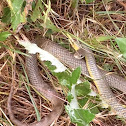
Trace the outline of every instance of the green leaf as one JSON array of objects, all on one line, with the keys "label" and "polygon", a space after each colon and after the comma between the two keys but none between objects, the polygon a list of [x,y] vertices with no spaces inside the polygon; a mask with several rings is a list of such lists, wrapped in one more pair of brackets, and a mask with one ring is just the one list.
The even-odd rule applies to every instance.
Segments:
[{"label": "green leaf", "polygon": [[13,29],[14,31],[17,27],[21,22],[21,17],[20,12],[19,14],[13,15],[11,18],[11,26]]},{"label": "green leaf", "polygon": [[21,12],[21,8],[23,4],[24,0],[13,0],[11,14],[11,26],[13,29],[14,31],[16,29],[18,25],[22,22],[25,22],[26,20],[24,16],[23,16]]},{"label": "green leaf", "polygon": [[12,34],[7,31],[3,32],[1,32],[0,35],[0,41],[5,41],[7,37],[11,35]]},{"label": "green leaf", "polygon": [[36,3],[35,9],[34,9],[32,14],[31,17],[32,21],[34,22],[38,19],[43,19],[43,17],[40,11],[41,8],[44,12],[44,8],[41,2],[41,0],[38,0],[37,5]]},{"label": "green leaf", "polygon": [[46,65],[53,75],[57,77],[60,84],[67,87],[67,88],[71,89],[70,80],[69,81],[70,76],[68,72],[67,71],[56,73],[54,71],[56,68],[56,66],[52,65],[53,64],[49,61],[44,61],[45,66]]},{"label": "green leaf", "polygon": [[[45,25],[44,23],[40,24],[45,28],[50,29],[55,32],[59,32],[61,30],[59,29],[52,23],[50,19],[46,19]],[[44,16],[43,15],[43,17],[44,17]]]},{"label": "green leaf", "polygon": [[79,79],[81,72],[81,68],[79,67],[75,69],[72,73],[72,75],[70,79],[71,85],[74,84],[76,84],[78,79]]},{"label": "green leaf", "polygon": [[87,81],[82,83],[81,83],[77,85],[76,86],[75,88],[77,96],[83,96],[88,95],[91,91],[90,87],[90,83]]},{"label": "green leaf", "polygon": [[67,106],[69,105],[65,106],[66,111],[68,114],[71,120],[71,122],[75,123],[79,126],[88,126],[89,123],[94,119],[95,115],[88,110],[80,109],[73,109],[69,106]]},{"label": "green leaf", "polygon": [[[61,30],[57,28],[52,22],[47,15],[48,11],[48,9],[46,13],[44,12],[44,8],[41,2],[41,0],[39,0],[36,5],[35,10],[34,8],[33,13],[31,17],[32,21],[34,22],[38,19],[44,20],[42,21],[45,23],[41,23],[41,26],[45,28],[50,29],[55,32],[59,32]],[[44,15],[42,17],[42,11],[41,13],[40,9],[43,11]]]},{"label": "green leaf", "polygon": [[88,105],[89,110],[90,108],[91,113],[97,114],[100,113],[99,108],[98,110],[97,104],[96,104],[89,102]]},{"label": "green leaf", "polygon": [[67,93],[67,99],[69,103],[70,103],[73,98],[73,96],[70,91]]},{"label": "green leaf", "polygon": [[52,73],[53,73],[56,68],[56,66],[52,65],[53,64],[49,61],[44,61],[44,63]]},{"label": "green leaf", "polygon": [[9,24],[11,20],[11,11],[9,7],[5,7],[3,11],[3,16],[1,20],[4,24],[5,23]]},{"label": "green leaf", "polygon": [[[60,84],[69,88],[70,89],[71,88],[70,85],[69,81],[63,78],[59,80]],[[62,76],[62,75],[61,74],[61,76]]]},{"label": "green leaf", "polygon": [[95,0],[85,0],[86,4],[88,4],[94,1]]},{"label": "green leaf", "polygon": [[52,29],[48,29],[46,33],[46,36],[51,36],[53,33]]},{"label": "green leaf", "polygon": [[24,1],[25,0],[13,0],[12,7],[13,5],[13,11],[14,13],[19,12],[20,12],[20,10]]},{"label": "green leaf", "polygon": [[71,0],[71,6],[73,9],[77,9],[79,0]]},{"label": "green leaf", "polygon": [[87,97],[86,97],[78,99],[78,100],[79,105],[82,109],[83,107],[87,102],[89,100],[89,96]]},{"label": "green leaf", "polygon": [[65,72],[58,73],[54,73],[54,74],[58,79],[61,85],[65,86],[69,89],[71,89],[70,79],[69,81],[70,77],[69,73],[65,71]]},{"label": "green leaf", "polygon": [[126,38],[116,38],[115,40],[117,44],[118,45],[120,50],[124,57],[125,59],[126,57]]},{"label": "green leaf", "polygon": [[113,38],[112,36],[100,36],[95,39],[100,42],[103,41],[109,40]]}]

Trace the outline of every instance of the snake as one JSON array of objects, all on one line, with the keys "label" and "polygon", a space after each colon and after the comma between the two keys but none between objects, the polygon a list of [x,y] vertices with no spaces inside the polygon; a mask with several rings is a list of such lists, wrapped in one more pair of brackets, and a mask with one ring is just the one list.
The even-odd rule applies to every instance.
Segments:
[{"label": "snake", "polygon": [[[80,49],[77,51],[82,54],[85,55],[86,63],[84,59],[79,59],[75,58],[73,53],[69,52],[69,51],[58,44],[42,37],[42,38],[35,39],[34,42],[35,43],[40,47],[54,56],[68,67],[72,69],[76,69],[77,67],[81,67],[81,73],[86,76],[89,77],[93,78],[95,84],[97,88],[99,93],[106,103],[111,106],[111,107],[116,113],[118,115],[124,118],[126,118],[126,108],[121,105],[114,96],[110,88],[115,88],[125,93],[126,89],[126,80],[123,78],[115,74],[109,74],[105,71],[97,67],[94,56],[91,50],[87,48],[84,49],[86,50]],[[47,126],[51,125],[54,121],[58,119],[62,112],[64,108],[63,104],[65,103],[60,99],[60,95],[48,84],[43,80],[39,72],[39,69],[37,63],[37,59],[36,54],[30,54],[29,53],[30,57],[26,57],[26,67],[28,76],[31,83],[35,88],[53,104],[53,109],[50,114],[49,114],[36,123],[28,124],[30,125],[21,122],[17,119],[15,118],[11,108],[11,104],[12,94],[11,92],[8,99],[8,111],[11,121],[17,126]]]}]

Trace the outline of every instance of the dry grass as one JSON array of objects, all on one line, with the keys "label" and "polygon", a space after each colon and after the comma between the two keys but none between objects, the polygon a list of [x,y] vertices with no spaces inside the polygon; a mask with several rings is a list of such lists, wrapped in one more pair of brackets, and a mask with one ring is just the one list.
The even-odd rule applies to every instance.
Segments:
[{"label": "dry grass", "polygon": [[[126,6],[125,2],[120,2],[119,0],[115,1],[105,2],[105,0],[97,0],[92,4],[87,4],[89,5],[79,3],[78,8],[75,10],[70,7],[69,1],[61,0],[52,3],[52,8],[59,16],[58,18],[54,15],[50,15],[51,19],[55,25],[59,28],[63,28],[73,34],[83,39],[90,45],[99,50],[103,49],[109,51],[110,53],[113,48],[112,44],[108,41],[100,42],[95,41],[99,36],[104,35],[125,36],[126,32],[125,25],[126,27],[126,13],[119,13],[117,12],[126,10]],[[10,121],[8,115],[7,105],[7,101],[10,90],[13,85],[14,89],[14,92],[12,104],[12,108],[16,118],[21,121],[28,123],[31,123],[37,120],[33,105],[30,100],[29,95],[24,84],[28,84],[22,66],[26,67],[25,66],[25,56],[11,50],[19,50],[24,53],[24,51],[18,44],[12,36],[5,42],[0,42],[6,46],[1,48],[0,49],[0,123],[5,126],[14,125]],[[114,116],[105,112],[100,113],[91,123],[90,125],[95,126],[126,126],[126,124],[122,121]],[[108,57],[97,54],[98,60],[97,59],[98,65],[104,67],[106,63],[113,67],[112,71],[116,72],[121,75],[121,73],[118,67],[120,65],[124,74],[125,74],[125,63],[121,62],[115,63],[115,59],[112,57]],[[51,106],[50,102],[49,104],[44,100],[31,88],[31,92],[32,96],[41,115],[41,117],[45,116],[51,110]],[[55,125],[56,126],[73,126],[75,125],[70,123],[70,119],[64,111]],[[54,35],[55,40],[62,38],[67,39],[61,34],[57,34]],[[50,75],[52,83],[57,83],[56,79]],[[106,11],[113,11],[116,13],[109,15]],[[49,80],[45,75],[43,78],[47,81]],[[99,11],[104,11],[104,13],[98,14]],[[0,7],[0,13],[3,11]],[[37,31],[40,31],[37,27]],[[42,72],[46,75],[44,71]],[[42,34],[44,33],[39,33]]]}]

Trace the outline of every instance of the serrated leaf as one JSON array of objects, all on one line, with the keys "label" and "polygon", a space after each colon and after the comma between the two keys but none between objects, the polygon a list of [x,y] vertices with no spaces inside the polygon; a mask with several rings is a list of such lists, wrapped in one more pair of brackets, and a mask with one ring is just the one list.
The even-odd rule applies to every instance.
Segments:
[{"label": "serrated leaf", "polygon": [[115,40],[118,45],[120,50],[124,57],[125,59],[126,57],[126,38],[116,38]]},{"label": "serrated leaf", "polygon": [[65,86],[70,89],[71,89],[70,80],[69,81],[70,76],[68,72],[64,71],[64,72],[55,73],[54,71],[56,68],[56,66],[52,65],[53,64],[49,61],[45,61],[44,64],[46,65],[53,75],[57,77],[59,82],[60,82],[61,85]]},{"label": "serrated leaf", "polygon": [[81,68],[79,67],[77,68],[72,72],[72,76],[70,78],[71,85],[74,84],[76,84],[78,79],[79,79],[81,72]]},{"label": "serrated leaf", "polygon": [[24,18],[27,18],[23,16],[21,12],[21,8],[23,4],[24,0],[13,0],[11,11],[11,26],[13,29],[14,31],[16,29],[19,24],[26,21],[26,19]]},{"label": "serrated leaf", "polygon": [[56,66],[52,65],[53,64],[49,61],[44,61],[44,63],[48,68],[51,72],[55,72],[54,71],[56,68]]},{"label": "serrated leaf", "polygon": [[1,32],[0,35],[0,41],[5,41],[7,37],[11,35],[12,34],[7,31],[3,32]]},{"label": "serrated leaf", "polygon": [[88,95],[91,91],[90,87],[90,83],[87,81],[82,83],[81,83],[77,85],[76,86],[75,88],[77,96],[83,96]]},{"label": "serrated leaf", "polygon": [[71,109],[71,107],[67,105],[68,106],[65,106],[66,111],[68,114],[71,120],[71,122],[75,123],[79,126],[86,126],[94,119],[95,115],[88,110],[80,109]]}]

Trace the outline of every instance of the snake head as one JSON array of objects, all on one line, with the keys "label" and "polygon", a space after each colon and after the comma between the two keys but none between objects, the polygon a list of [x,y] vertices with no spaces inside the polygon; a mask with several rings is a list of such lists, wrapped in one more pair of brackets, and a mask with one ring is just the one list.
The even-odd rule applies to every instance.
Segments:
[{"label": "snake head", "polygon": [[75,58],[78,59],[83,59],[85,56],[77,52],[75,52],[74,55]]},{"label": "snake head", "polygon": [[81,48],[79,49],[75,52],[74,57],[77,59],[83,59],[85,57],[84,52],[85,51]]}]

